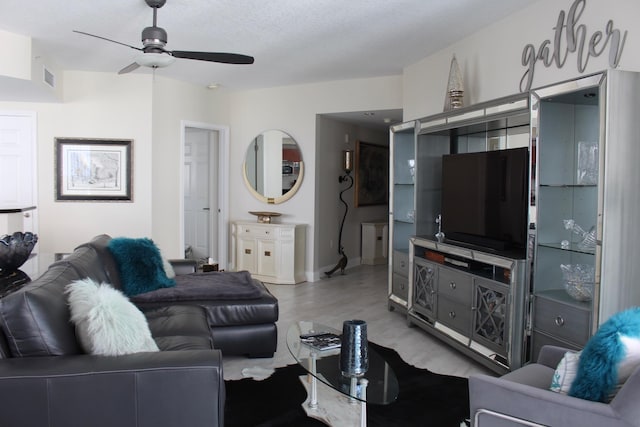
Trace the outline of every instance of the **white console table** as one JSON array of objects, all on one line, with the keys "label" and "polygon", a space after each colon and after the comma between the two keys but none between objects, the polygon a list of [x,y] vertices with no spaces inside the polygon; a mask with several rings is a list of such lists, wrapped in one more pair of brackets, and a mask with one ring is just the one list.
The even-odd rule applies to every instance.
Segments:
[{"label": "white console table", "polygon": [[362,230],[361,251],[361,264],[375,265],[388,263],[388,225],[387,221],[376,221],[372,222],[363,222],[361,225]]},{"label": "white console table", "polygon": [[245,221],[234,221],[232,225],[232,260],[236,271],[246,270],[250,272],[254,278],[268,283],[285,284],[294,284],[306,281],[305,268],[306,224],[268,224]]}]

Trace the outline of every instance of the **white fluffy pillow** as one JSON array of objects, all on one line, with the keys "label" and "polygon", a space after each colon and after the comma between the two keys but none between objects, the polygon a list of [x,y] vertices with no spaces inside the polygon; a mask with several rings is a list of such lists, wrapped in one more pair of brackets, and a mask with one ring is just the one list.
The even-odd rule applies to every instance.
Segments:
[{"label": "white fluffy pillow", "polygon": [[168,259],[163,256],[165,255],[162,255],[163,268],[167,277],[170,279],[174,279],[176,277],[176,273]]},{"label": "white fluffy pillow", "polygon": [[106,284],[99,284],[88,278],[70,283],[66,288],[71,314],[71,320],[75,324],[77,337],[82,347],[88,354],[113,356],[141,352],[160,351],[153,339],[146,319],[140,310],[134,305],[119,291]]},{"label": "white fluffy pillow", "polygon": [[550,389],[551,391],[558,392],[567,395],[577,374],[579,364],[580,352],[567,351],[555,370]]}]

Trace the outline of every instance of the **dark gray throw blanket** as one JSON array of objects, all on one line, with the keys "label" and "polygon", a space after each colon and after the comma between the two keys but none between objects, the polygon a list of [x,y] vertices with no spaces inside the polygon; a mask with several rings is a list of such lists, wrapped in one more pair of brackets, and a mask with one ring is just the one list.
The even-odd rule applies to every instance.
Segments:
[{"label": "dark gray throw blanket", "polygon": [[262,294],[262,288],[259,282],[255,281],[247,271],[238,272],[212,272],[175,275],[176,287],[163,288],[130,297],[131,302],[155,302],[208,300],[227,300],[259,298]]}]

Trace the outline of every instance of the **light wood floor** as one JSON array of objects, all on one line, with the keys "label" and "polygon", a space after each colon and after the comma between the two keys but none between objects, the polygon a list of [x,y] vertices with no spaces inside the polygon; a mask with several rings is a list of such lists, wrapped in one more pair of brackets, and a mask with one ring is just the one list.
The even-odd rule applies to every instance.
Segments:
[{"label": "light wood floor", "polygon": [[269,289],[279,300],[278,343],[277,351],[273,358],[265,359],[252,359],[228,356],[224,357],[224,379],[242,379],[242,369],[254,367],[271,368],[279,367],[295,363],[286,346],[286,331],[293,322],[301,320],[311,320],[341,330],[343,320],[352,319],[361,319],[367,322],[368,339],[378,344],[395,349],[407,363],[436,373],[468,377],[469,374],[478,372],[493,375],[490,371],[417,327],[408,327],[405,316],[396,311],[388,311],[387,306],[387,266],[362,266],[349,269],[343,275],[338,275],[315,282],[308,282],[296,285],[284,285],[266,284]]}]

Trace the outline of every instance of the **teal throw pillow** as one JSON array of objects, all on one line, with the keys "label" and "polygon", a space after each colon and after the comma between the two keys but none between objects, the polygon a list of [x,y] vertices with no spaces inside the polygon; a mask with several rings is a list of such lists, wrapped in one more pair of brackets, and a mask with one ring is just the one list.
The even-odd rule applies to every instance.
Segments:
[{"label": "teal throw pillow", "polygon": [[633,372],[640,364],[640,306],[617,313],[601,325],[596,333],[587,343],[581,354],[577,373],[569,391],[570,396],[598,402],[609,402]]},{"label": "teal throw pillow", "polygon": [[118,267],[122,284],[122,290],[126,295],[131,296],[155,290],[161,288],[173,287],[177,283],[172,278],[168,278],[164,268],[163,259],[159,249],[151,239],[145,238],[128,238],[121,237],[114,238],[109,242],[108,247],[115,259]]}]

